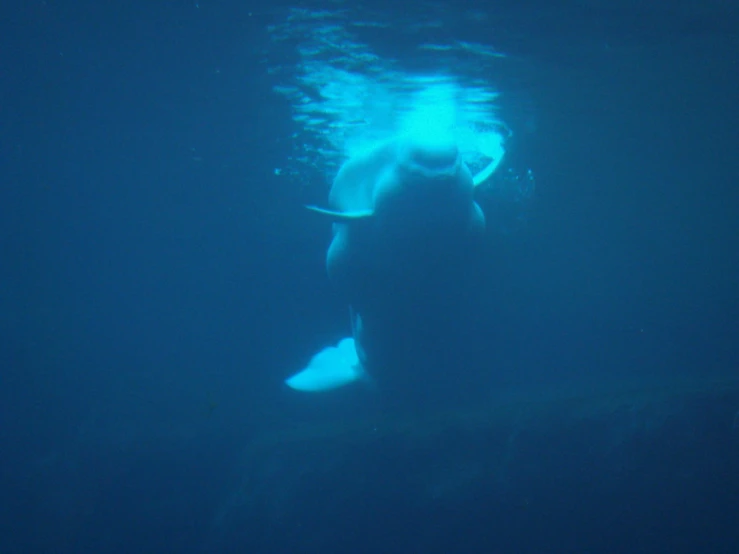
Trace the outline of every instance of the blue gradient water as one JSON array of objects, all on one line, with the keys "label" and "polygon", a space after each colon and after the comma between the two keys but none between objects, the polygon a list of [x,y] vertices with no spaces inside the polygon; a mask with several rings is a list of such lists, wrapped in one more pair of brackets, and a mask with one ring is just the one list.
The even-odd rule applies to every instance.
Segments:
[{"label": "blue gradient water", "polygon": [[[739,199],[737,191],[739,12],[727,2],[683,2],[677,10],[656,2],[535,1],[509,2],[302,4],[299,19],[294,5],[208,1],[139,3],[45,0],[1,7],[0,26],[0,552],[737,552],[739,460],[737,369],[739,360]],[[331,230],[302,205],[323,203],[335,168],[364,140],[380,138],[409,112],[406,101],[430,82],[441,87],[431,106],[457,126],[469,147],[469,163],[484,168],[499,143],[506,153],[479,201],[492,225],[481,254],[489,265],[470,291],[483,323],[468,339],[489,371],[479,385],[487,401],[473,404],[462,390],[440,411],[432,403],[422,416],[384,403],[381,391],[350,391],[320,398],[294,395],[282,382],[321,348],[350,333],[346,307],[326,279],[324,261]],[[411,376],[444,388],[451,373],[431,375],[420,366]]]}]

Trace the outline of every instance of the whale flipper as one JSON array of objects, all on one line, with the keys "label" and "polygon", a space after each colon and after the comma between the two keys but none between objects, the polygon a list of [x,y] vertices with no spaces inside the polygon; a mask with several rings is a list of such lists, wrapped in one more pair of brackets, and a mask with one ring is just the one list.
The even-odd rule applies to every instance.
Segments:
[{"label": "whale flipper", "polygon": [[286,385],[295,390],[305,392],[318,392],[336,389],[366,378],[366,374],[357,354],[354,338],[344,338],[335,346],[330,346],[322,350],[312,358],[306,368],[285,380]]},{"label": "whale flipper", "polygon": [[327,216],[335,222],[341,222],[345,223],[372,217],[375,213],[371,210],[340,211],[323,208],[312,205],[307,205],[306,208],[319,214]]},{"label": "whale flipper", "polygon": [[491,133],[484,136],[484,140],[480,144],[482,152],[490,158],[490,162],[480,171],[473,176],[473,183],[476,188],[486,182],[495,172],[502,161],[505,154],[505,149],[503,145],[503,137],[499,134],[495,133]]}]

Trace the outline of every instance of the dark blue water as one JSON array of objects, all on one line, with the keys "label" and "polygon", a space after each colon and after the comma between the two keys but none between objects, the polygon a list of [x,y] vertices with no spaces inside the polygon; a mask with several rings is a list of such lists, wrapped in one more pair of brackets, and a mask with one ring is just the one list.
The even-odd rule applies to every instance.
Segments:
[{"label": "dark blue water", "polygon": [[[390,409],[370,390],[316,398],[290,396],[281,381],[305,362],[305,353],[348,333],[346,307],[325,278],[324,258],[329,236],[325,223],[302,210],[306,192],[275,178],[295,126],[264,65],[267,28],[284,14],[280,7],[211,0],[143,3],[34,0],[0,8],[0,552],[59,552],[739,552],[739,195],[739,70],[739,11],[727,3],[683,3],[679,10],[654,2],[504,2],[496,5],[489,32],[497,47],[520,59],[526,70],[500,84],[536,112],[536,126],[521,134],[513,161],[536,172],[536,199],[523,229],[491,238],[484,246],[494,280],[478,283],[486,333],[474,329],[481,362],[495,377],[488,402],[471,407],[462,399],[443,410],[403,410],[396,396]],[[525,129],[523,108],[503,95],[503,108]],[[449,379],[416,367],[418,382]],[[404,44],[384,44],[388,52],[403,52]],[[376,4],[393,18],[397,6]],[[456,4],[449,11],[488,7]]]}]

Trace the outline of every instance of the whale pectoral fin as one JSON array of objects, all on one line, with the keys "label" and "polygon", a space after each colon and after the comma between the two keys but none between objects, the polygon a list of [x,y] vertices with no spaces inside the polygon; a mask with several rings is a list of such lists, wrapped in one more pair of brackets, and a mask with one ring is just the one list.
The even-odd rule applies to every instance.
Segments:
[{"label": "whale pectoral fin", "polygon": [[[499,133],[493,132],[480,137],[481,142],[479,146],[482,153],[491,159],[488,165],[473,177],[473,183],[476,188],[486,182],[495,172],[505,156],[504,137]],[[510,130],[508,130],[508,136],[510,136]]]},{"label": "whale pectoral fin", "polygon": [[316,213],[329,217],[333,222],[346,223],[366,219],[373,216],[373,210],[361,210],[341,212],[307,204],[306,208]]},{"label": "whale pectoral fin", "polygon": [[358,358],[353,338],[345,338],[339,342],[337,346],[326,347],[313,357],[306,368],[285,380],[286,385],[295,390],[305,392],[319,392],[331,390],[343,387],[357,381],[366,380],[366,375],[364,369]]},{"label": "whale pectoral fin", "polygon": [[473,183],[474,187],[478,187],[483,184],[491,177],[498,167],[503,158],[501,157],[493,160],[482,170],[473,177]]}]

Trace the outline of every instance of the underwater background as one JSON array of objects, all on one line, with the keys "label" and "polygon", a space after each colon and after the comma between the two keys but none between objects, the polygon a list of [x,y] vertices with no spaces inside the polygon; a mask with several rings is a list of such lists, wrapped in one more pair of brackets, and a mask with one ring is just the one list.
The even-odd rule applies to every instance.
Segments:
[{"label": "underwater background", "polygon": [[[739,7],[731,1],[577,0],[256,3],[213,0],[150,2],[29,0],[0,8],[0,553],[55,552],[446,552],[739,552]],[[487,269],[474,291],[486,333],[473,336],[489,375],[476,384],[478,395],[421,407],[410,390],[407,410],[382,404],[382,389],[299,395],[283,384],[317,349],[350,334],[346,305],[330,286],[324,265],[330,227],[303,207],[325,200],[333,173],[358,140],[375,140],[383,134],[370,124],[401,110],[408,91],[441,74],[455,77],[454,101],[481,108],[470,117],[480,130],[506,129],[506,162],[481,204],[491,222],[480,255]],[[461,364],[440,375],[410,367],[412,378],[452,387],[466,368]],[[370,110],[354,98],[377,99]]]}]

